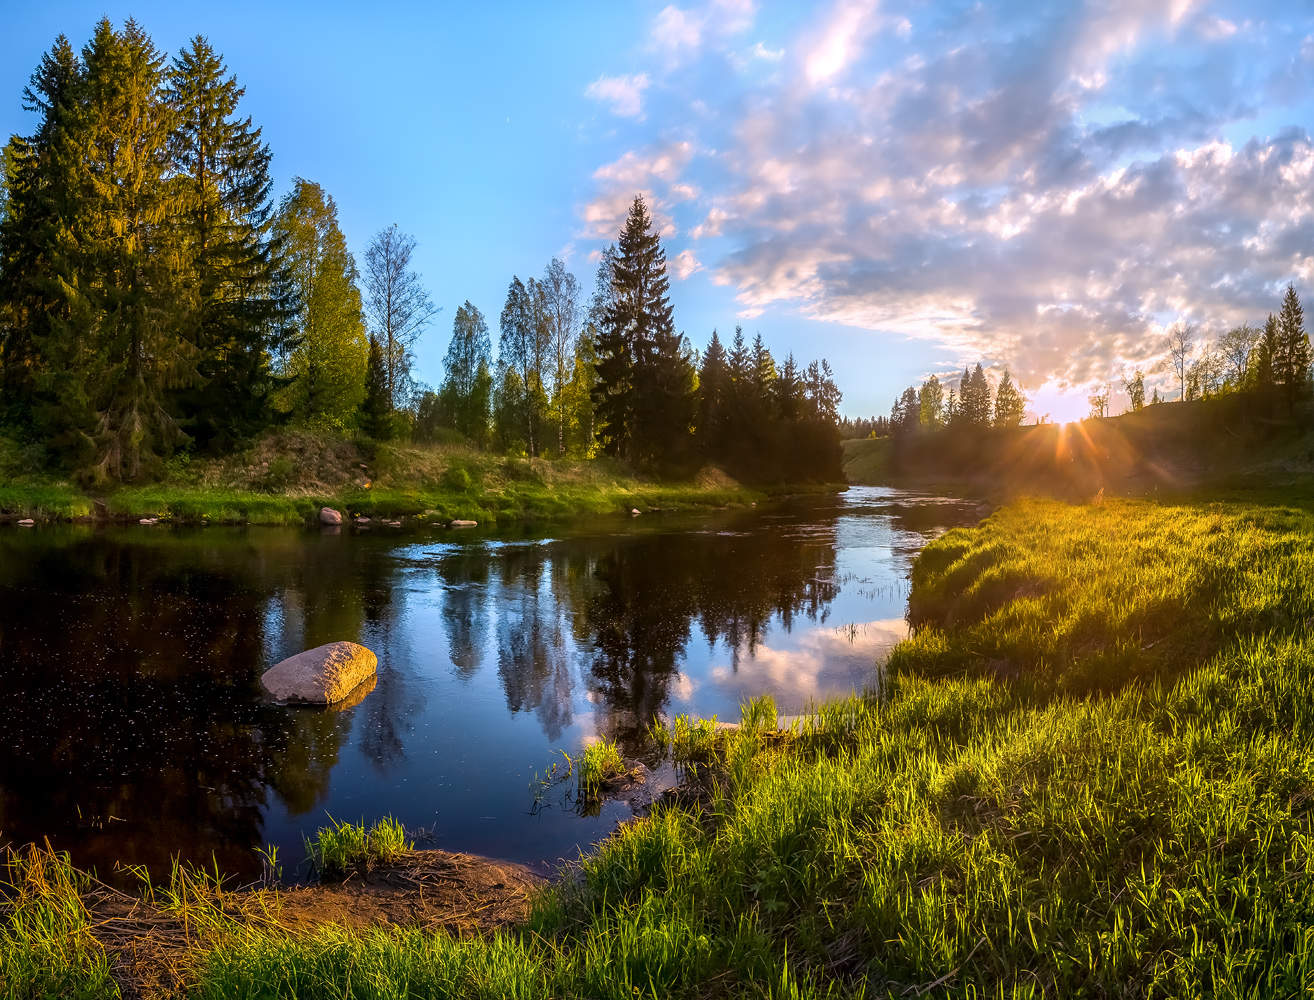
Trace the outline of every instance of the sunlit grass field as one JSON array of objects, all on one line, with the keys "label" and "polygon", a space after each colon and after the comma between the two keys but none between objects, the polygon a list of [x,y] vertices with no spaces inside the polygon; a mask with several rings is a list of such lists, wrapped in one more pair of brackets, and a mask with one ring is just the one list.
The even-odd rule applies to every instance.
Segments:
[{"label": "sunlit grass field", "polygon": [[[829,705],[782,737],[769,702],[747,705],[741,729],[724,730],[677,720],[656,735],[690,774],[692,791],[628,826],[536,899],[528,927],[489,938],[460,940],[424,931],[354,933],[330,927],[300,939],[273,930],[214,940],[197,966],[193,997],[789,997],[812,996],[1063,997],[1296,997],[1314,989],[1314,585],[1314,507],[1266,496],[1176,503],[1113,501],[1097,506],[1031,500],[1000,509],[979,527],[951,531],[929,546],[915,564],[911,609],[918,630],[895,650],[882,686],[866,697]],[[12,996],[78,995],[69,983],[104,984],[104,960],[77,909],[72,875],[60,875],[45,902],[9,905],[0,947],[0,978]]]}]

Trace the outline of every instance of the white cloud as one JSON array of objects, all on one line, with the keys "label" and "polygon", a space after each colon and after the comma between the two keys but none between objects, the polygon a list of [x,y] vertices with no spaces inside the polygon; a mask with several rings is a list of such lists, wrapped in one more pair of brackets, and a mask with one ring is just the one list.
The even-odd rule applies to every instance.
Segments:
[{"label": "white cloud", "polygon": [[654,47],[670,55],[678,54],[680,50],[697,48],[701,44],[704,21],[702,17],[690,11],[670,5],[662,9],[657,16],[652,27],[651,40]]},{"label": "white cloud", "polygon": [[691,250],[687,249],[680,252],[671,262],[671,269],[677,279],[685,280],[698,271],[702,270],[702,265]]},{"label": "white cloud", "polygon": [[837,5],[821,37],[808,54],[805,61],[807,77],[812,84],[825,83],[845,69],[874,25],[872,21],[876,8],[875,0],[842,0]]},{"label": "white cloud", "polygon": [[609,104],[613,113],[623,117],[638,117],[642,115],[642,93],[651,85],[647,73],[634,74],[610,77],[602,76],[590,83],[585,92],[587,97]]},{"label": "white cloud", "polygon": [[758,41],[751,50],[754,57],[765,61],[774,62],[780,61],[784,56],[785,52],[784,48],[772,49],[768,48],[763,42]]}]

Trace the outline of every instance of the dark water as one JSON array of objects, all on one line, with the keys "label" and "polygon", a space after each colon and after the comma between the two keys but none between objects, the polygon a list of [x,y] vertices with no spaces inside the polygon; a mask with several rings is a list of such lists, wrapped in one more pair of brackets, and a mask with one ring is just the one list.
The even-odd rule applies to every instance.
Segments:
[{"label": "dark water", "polygon": [[[599,733],[638,749],[638,733],[656,713],[737,716],[742,698],[770,692],[783,713],[876,683],[878,658],[903,634],[909,563],[926,538],[967,517],[972,505],[877,488],[855,488],[845,494],[768,510],[694,517],[654,516],[574,528],[548,538],[499,539],[426,528],[423,534],[332,535],[291,529],[0,527],[0,837],[16,843],[44,838],[107,875],[116,861],[166,868],[172,854],[245,875],[257,868],[253,848],[273,842],[291,864],[301,857],[301,837],[333,818],[359,820],[389,814],[429,832],[421,844],[543,865],[575,854],[610,831],[628,808],[613,802],[594,817],[579,816],[556,790],[536,807],[529,785],[560,747],[573,753]],[[274,661],[338,638],[360,641],[380,656],[378,686],[356,706],[339,711],[282,708],[263,702],[258,677]]]}]

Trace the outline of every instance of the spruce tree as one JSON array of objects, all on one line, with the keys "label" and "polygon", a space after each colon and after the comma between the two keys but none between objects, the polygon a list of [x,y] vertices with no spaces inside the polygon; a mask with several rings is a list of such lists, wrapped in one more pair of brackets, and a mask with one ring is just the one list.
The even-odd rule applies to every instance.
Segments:
[{"label": "spruce tree", "polygon": [[270,150],[249,116],[242,117],[237,110],[245,92],[204,37],[197,35],[172,63],[166,95],[174,122],[169,145],[174,188],[180,197],[174,223],[181,232],[188,306],[184,329],[196,352],[200,384],[180,395],[179,406],[190,415],[189,428],[199,444],[225,448],[269,424],[271,396],[277,384],[272,371],[273,352],[286,349],[291,307],[287,283],[272,235],[275,207],[271,198]]},{"label": "spruce tree", "polygon": [[369,339],[368,357],[363,400],[361,404],[360,425],[364,433],[377,440],[386,440],[392,437],[392,406],[388,383],[388,375],[383,352],[378,337],[371,335]]},{"label": "spruce tree", "polygon": [[1294,406],[1296,401],[1306,395],[1309,389],[1311,358],[1309,339],[1303,327],[1303,311],[1293,284],[1289,283],[1278,320],[1278,361],[1279,379],[1283,385],[1289,408]]},{"label": "spruce tree", "polygon": [[792,353],[787,358],[779,373],[775,383],[774,398],[776,411],[779,417],[786,421],[797,421],[802,415],[802,407],[805,388],[803,376]]},{"label": "spruce tree", "polygon": [[1013,383],[1009,370],[1005,368],[996,393],[994,408],[994,426],[999,427],[1015,427],[1020,425],[1025,415],[1026,401]]},{"label": "spruce tree", "polygon": [[83,83],[83,65],[66,37],[60,35],[31,77],[23,93],[23,109],[39,117],[37,128],[29,137],[12,136],[3,153],[5,208],[0,217],[0,420],[28,425],[48,438],[53,436],[51,423],[40,425],[36,388],[39,380],[47,389],[48,416],[62,421],[57,392],[49,392],[56,379],[42,350],[72,346],[52,344],[54,322],[66,316],[67,305],[59,291],[53,263],[54,235],[71,220],[74,190],[57,171],[56,157],[80,100]]},{"label": "spruce tree", "polygon": [[1262,333],[1256,346],[1252,377],[1254,386],[1260,393],[1271,394],[1278,383],[1279,368],[1281,364],[1281,347],[1277,317],[1270,313],[1265,322]]},{"label": "spruce tree", "polygon": [[682,454],[687,443],[693,416],[693,374],[689,349],[673,327],[665,254],[641,196],[635,198],[619,240],[612,270],[614,299],[604,315],[598,337],[595,396],[599,434],[608,453],[647,464]]},{"label": "spruce tree", "polygon": [[704,454],[713,458],[721,458],[724,446],[724,434],[729,381],[726,353],[715,329],[708,347],[702,356],[699,377],[696,426],[700,447]]},{"label": "spruce tree", "polygon": [[53,387],[53,395],[70,420],[66,439],[85,444],[91,462],[84,470],[92,480],[133,479],[186,439],[169,407],[171,393],[196,381],[196,351],[178,332],[184,326],[187,297],[180,276],[184,255],[173,221],[181,211],[177,188],[167,182],[172,113],[163,96],[163,58],[145,33],[130,19],[120,33],[103,19],[82,55],[85,74],[81,98],[55,155],[70,190],[68,227],[54,251],[56,278],[65,298],[64,317],[54,323],[50,337],[62,345],[64,355],[50,364],[64,379]]}]

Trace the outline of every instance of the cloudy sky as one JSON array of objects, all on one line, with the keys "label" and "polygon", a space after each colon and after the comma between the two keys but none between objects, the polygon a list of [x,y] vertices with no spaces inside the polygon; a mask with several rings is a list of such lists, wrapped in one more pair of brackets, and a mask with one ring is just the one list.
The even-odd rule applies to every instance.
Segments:
[{"label": "cloudy sky", "polygon": [[1068,0],[1048,3],[843,0],[815,5],[728,0],[672,5],[472,5],[223,4],[197,8],[152,2],[15,5],[0,50],[0,129],[28,129],[16,95],[41,53],[60,30],[81,45],[99,14],[136,17],[168,51],[196,32],[207,34],[248,88],[247,107],[270,138],[281,188],[297,174],[319,181],[336,197],[354,250],[393,220],[420,239],[422,269],[443,311],[421,354],[421,376],[436,383],[453,313],[467,297],[495,321],[511,273],[533,274],[561,254],[589,287],[598,249],[613,238],[636,191],[646,195],[666,237],[678,323],[700,349],[714,328],[761,333],[777,353],[831,359],[851,414],[883,412],[904,384],[981,359],[997,370],[1010,365],[1041,411],[1063,418],[1084,413],[1087,386],[1160,361],[1164,328],[1184,318],[1209,331],[1264,318],[1289,280],[1314,296],[1314,5],[1307,0]]}]

